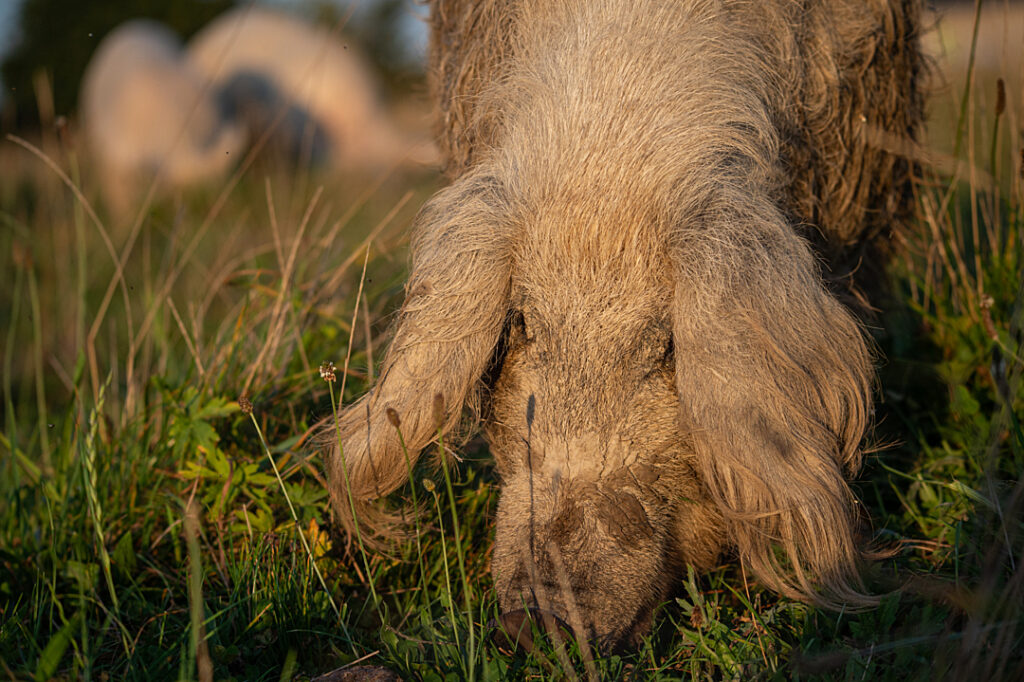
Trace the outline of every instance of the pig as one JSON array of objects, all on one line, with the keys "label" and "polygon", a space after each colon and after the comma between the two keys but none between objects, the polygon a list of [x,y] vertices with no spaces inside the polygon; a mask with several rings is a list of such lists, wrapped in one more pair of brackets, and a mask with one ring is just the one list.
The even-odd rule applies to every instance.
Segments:
[{"label": "pig", "polygon": [[178,188],[219,179],[238,160],[247,140],[244,129],[225,116],[200,75],[183,60],[180,40],[169,28],[150,20],[134,20],[124,23],[105,36],[88,64],[81,87],[80,114],[86,143],[96,163],[100,188],[112,213],[119,218],[130,216],[142,190],[155,180],[164,188]]},{"label": "pig", "polygon": [[431,5],[430,85],[437,108],[439,143],[450,183],[423,206],[412,228],[410,275],[380,377],[368,393],[324,427],[330,488],[337,519],[371,539],[393,534],[397,516],[373,501],[403,485],[412,459],[437,436],[479,422],[502,480],[492,561],[495,590],[507,623],[522,622],[523,613],[546,614],[604,650],[633,646],[650,628],[652,610],[681,584],[689,566],[702,571],[731,555],[770,590],[826,608],[866,607],[875,599],[864,586],[860,514],[849,481],[859,468],[872,411],[873,357],[863,326],[864,292],[912,214],[914,165],[903,152],[921,127],[924,66],[918,44],[921,5],[915,0],[435,0]]},{"label": "pig", "polygon": [[430,164],[436,161],[436,149],[429,141],[416,139],[400,130],[384,107],[370,65],[357,49],[329,30],[282,12],[248,5],[221,15],[193,37],[186,49],[189,64],[215,86],[219,101],[229,116],[245,123],[255,140],[266,135],[269,145],[293,160],[308,161],[313,165],[359,171],[379,171],[403,164]]}]

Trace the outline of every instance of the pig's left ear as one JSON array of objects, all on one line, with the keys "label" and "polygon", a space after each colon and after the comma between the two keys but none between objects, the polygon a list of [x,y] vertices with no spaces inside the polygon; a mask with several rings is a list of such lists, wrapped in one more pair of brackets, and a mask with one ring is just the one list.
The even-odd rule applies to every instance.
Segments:
[{"label": "pig's left ear", "polygon": [[773,209],[745,212],[735,203],[710,221],[676,237],[673,258],[676,277],[672,317],[676,380],[684,428],[693,436],[701,477],[722,513],[740,557],[764,584],[779,592],[824,606],[853,605],[868,603],[859,578],[860,552],[855,541],[856,502],[844,478],[860,466],[860,442],[869,420],[872,365],[865,339],[855,318],[825,290],[809,248]]}]

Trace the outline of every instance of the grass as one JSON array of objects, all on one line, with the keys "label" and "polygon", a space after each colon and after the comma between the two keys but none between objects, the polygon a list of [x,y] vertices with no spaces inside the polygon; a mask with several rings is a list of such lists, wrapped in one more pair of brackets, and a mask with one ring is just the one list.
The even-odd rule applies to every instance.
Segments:
[{"label": "grass", "polygon": [[[874,334],[883,354],[876,440],[889,446],[874,453],[856,486],[879,542],[898,551],[874,565],[870,582],[887,595],[878,608],[859,614],[823,612],[763,591],[733,563],[705,575],[680,576],[680,596],[658,610],[652,635],[630,656],[592,657],[569,642],[549,644],[524,659],[503,654],[487,637],[496,608],[489,572],[497,478],[485,449],[473,441],[437,470],[419,467],[398,497],[420,513],[409,523],[423,532],[386,553],[372,552],[332,531],[319,455],[308,443],[312,425],[369,386],[390,312],[401,300],[405,258],[402,238],[417,207],[437,185],[433,178],[322,178],[253,167],[215,191],[160,199],[133,224],[116,226],[89,210],[93,182],[73,138],[44,135],[38,153],[8,138],[0,147],[0,322],[3,415],[0,450],[0,673],[11,679],[303,679],[350,664],[386,666],[411,679],[813,679],[844,680],[1019,679],[1024,676],[1024,427],[1024,285],[1020,110],[976,100],[952,87],[944,105],[957,125],[931,148],[962,149],[960,162],[929,170],[919,188],[919,219],[891,273],[894,294]],[[347,368],[337,383],[320,378],[325,360]]]}]

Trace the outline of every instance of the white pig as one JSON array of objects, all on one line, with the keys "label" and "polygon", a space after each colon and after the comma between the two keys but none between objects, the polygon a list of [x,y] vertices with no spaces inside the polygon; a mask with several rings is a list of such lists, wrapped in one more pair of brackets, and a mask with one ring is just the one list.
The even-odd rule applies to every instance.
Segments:
[{"label": "white pig", "polygon": [[96,162],[104,197],[115,216],[124,217],[132,210],[142,191],[155,181],[165,188],[174,188],[220,178],[239,157],[245,143],[245,133],[242,126],[224,117],[203,79],[184,59],[180,41],[167,27],[152,21],[133,20],[118,27],[103,39],[86,70],[81,89],[80,113],[87,144]]},{"label": "white pig", "polygon": [[216,85],[222,106],[231,115],[248,124],[254,139],[267,133],[269,144],[296,158],[348,169],[384,169],[403,162],[432,163],[437,157],[431,143],[419,142],[399,131],[381,103],[369,65],[355,49],[328,30],[276,11],[249,6],[224,14],[199,32],[187,47],[187,58],[202,75]]}]

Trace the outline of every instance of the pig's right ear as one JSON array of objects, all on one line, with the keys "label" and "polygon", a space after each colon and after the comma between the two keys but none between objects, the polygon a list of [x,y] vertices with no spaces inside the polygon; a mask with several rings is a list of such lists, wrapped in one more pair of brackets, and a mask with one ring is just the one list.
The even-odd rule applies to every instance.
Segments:
[{"label": "pig's right ear", "polygon": [[856,541],[856,502],[845,477],[857,469],[861,457],[860,442],[869,418],[872,365],[864,335],[855,318],[826,291],[809,248],[771,206],[758,211],[756,198],[739,196],[726,204],[714,218],[681,234],[674,258],[677,275],[672,311],[676,382],[683,427],[692,434],[698,471],[725,520],[730,538],[741,558],[763,584],[783,593],[828,607],[871,603],[863,593],[859,573],[861,554]]},{"label": "pig's right ear", "polygon": [[405,481],[421,450],[440,432],[446,433],[458,424],[465,404],[475,400],[479,383],[498,346],[509,305],[511,251],[507,207],[495,181],[484,174],[469,175],[436,195],[417,216],[412,239],[412,264],[406,295],[378,383],[368,395],[342,413],[339,424],[327,423],[322,434],[331,453],[328,468],[333,505],[340,522],[353,529],[353,515],[373,514],[366,502],[391,492]]}]

